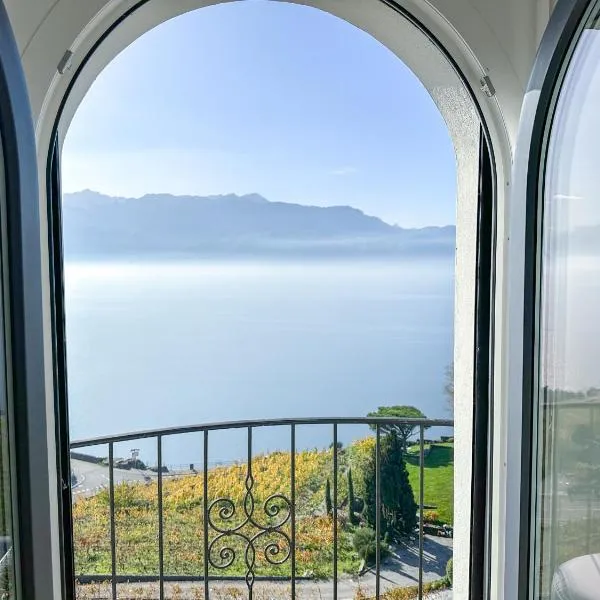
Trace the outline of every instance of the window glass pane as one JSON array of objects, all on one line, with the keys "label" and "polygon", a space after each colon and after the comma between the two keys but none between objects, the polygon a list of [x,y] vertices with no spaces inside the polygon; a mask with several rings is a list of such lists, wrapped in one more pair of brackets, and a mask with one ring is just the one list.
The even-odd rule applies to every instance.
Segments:
[{"label": "window glass pane", "polygon": [[0,598],[13,598],[12,544],[11,512],[10,495],[10,485],[8,451],[8,432],[7,428],[5,407],[3,402],[1,409],[0,418]]},{"label": "window glass pane", "polygon": [[[11,486],[10,477],[9,436],[9,417],[10,413],[7,398],[6,382],[4,372],[4,351],[3,346],[0,350],[0,598],[9,600],[14,598],[14,580],[12,538]],[[5,179],[4,178],[2,148],[0,144],[0,236],[4,236],[5,213],[4,190]],[[4,344],[2,301],[0,297],[0,338]],[[2,289],[2,268],[0,264],[0,293]]]},{"label": "window glass pane", "polygon": [[535,598],[597,598],[600,582],[600,201],[599,193],[600,155],[597,148],[600,129],[600,33],[597,20],[583,32],[574,51],[559,97],[549,142],[544,187],[540,335],[537,490],[536,507]]}]

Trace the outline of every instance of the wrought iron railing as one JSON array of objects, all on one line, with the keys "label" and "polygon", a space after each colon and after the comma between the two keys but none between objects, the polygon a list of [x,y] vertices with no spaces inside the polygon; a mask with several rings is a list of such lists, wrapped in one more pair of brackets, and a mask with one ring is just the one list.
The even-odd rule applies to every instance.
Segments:
[{"label": "wrought iron railing", "polygon": [[[378,599],[382,594],[381,583],[383,526],[381,460],[382,439],[395,427],[414,429],[410,436],[411,454],[405,449],[418,468],[417,527],[413,535],[418,541],[418,576],[416,580],[419,599],[424,594],[424,544],[426,533],[424,523],[425,497],[425,464],[426,450],[431,440],[426,440],[425,431],[437,427],[437,434],[427,436],[436,439],[454,425],[451,420],[380,418],[310,418],[240,421],[162,429],[80,440],[70,444],[79,459],[83,448],[100,464],[98,447],[107,447],[108,452],[102,466],[107,472],[107,484],[102,492],[107,494],[110,559],[110,573],[92,573],[78,572],[76,576],[80,583],[103,582],[110,587],[113,600],[117,599],[117,585],[124,582],[153,582],[158,584],[158,598],[165,599],[165,582],[196,582],[203,586],[203,600],[209,600],[213,582],[239,580],[244,583],[251,600],[256,581],[289,581],[292,599],[296,597],[297,582],[307,579],[297,574],[297,492],[296,485],[297,433],[303,425],[329,429],[331,442],[328,450],[332,457],[331,524],[333,530],[331,583],[333,600],[338,599],[338,552],[341,503],[339,491],[340,447],[340,430],[350,426],[369,426],[374,449],[375,485],[375,553],[373,569],[375,580],[374,596]],[[120,572],[117,563],[117,546],[116,495],[121,484],[114,473],[122,473],[116,465],[115,446],[124,442],[137,442],[155,440],[156,463],[151,477],[145,476],[145,485],[156,484],[157,556],[157,572],[131,574]],[[197,434],[201,437],[202,469],[194,472],[194,477],[201,479],[202,501],[198,516],[202,523],[202,538],[198,550],[203,562],[202,573],[194,575],[168,572],[166,567],[164,486],[167,478],[191,476],[187,474],[167,472],[163,461],[165,440],[184,434]],[[288,432],[289,469],[290,475],[289,487],[271,494],[259,504],[255,492],[256,479],[254,469],[253,441],[255,432],[269,427],[286,428]],[[246,435],[242,500],[222,496],[210,499],[210,442],[216,431],[241,430]],[[281,568],[289,564],[289,574],[260,576],[257,572],[258,555],[267,564]],[[231,568],[236,562],[242,565],[243,574],[231,575]],[[87,496],[91,496],[99,490],[91,490]],[[446,536],[452,528],[445,527]]]}]

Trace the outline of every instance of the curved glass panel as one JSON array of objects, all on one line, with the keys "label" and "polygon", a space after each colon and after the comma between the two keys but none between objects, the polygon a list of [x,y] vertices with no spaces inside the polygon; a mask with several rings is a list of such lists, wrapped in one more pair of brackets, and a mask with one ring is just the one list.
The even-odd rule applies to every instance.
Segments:
[{"label": "curved glass panel", "polygon": [[[10,429],[12,422],[10,415],[9,404],[6,381],[4,370],[4,347],[0,351],[0,364],[2,368],[0,375],[0,598],[10,600],[15,597],[14,565],[13,558],[12,505],[11,482]],[[0,141],[0,227],[5,218],[5,180],[3,148]],[[3,317],[0,315],[0,337],[4,338],[4,326]],[[0,235],[5,236],[5,229],[1,226]],[[3,303],[0,299],[0,308]],[[0,268],[0,278],[2,273]]]},{"label": "curved glass panel", "polygon": [[586,27],[576,45],[559,96],[549,141],[544,186],[540,330],[538,445],[534,598],[597,598],[600,581],[600,200],[599,192],[600,154],[597,149],[600,129],[600,35],[596,18]]}]

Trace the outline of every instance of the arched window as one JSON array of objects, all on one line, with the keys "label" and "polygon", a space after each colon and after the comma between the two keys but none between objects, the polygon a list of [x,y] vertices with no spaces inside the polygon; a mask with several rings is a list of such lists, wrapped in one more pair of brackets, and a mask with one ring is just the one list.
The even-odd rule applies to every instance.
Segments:
[{"label": "arched window", "polygon": [[[217,5],[183,15],[145,33],[108,65],[84,96],[62,143],[62,228],[70,432],[77,448],[72,456],[75,574],[85,595],[87,582],[100,578],[108,588],[133,578],[142,587],[155,577],[163,593],[179,577],[222,587],[224,577],[257,594],[279,576],[296,586],[298,576],[308,573],[307,589],[337,591],[364,561],[358,585],[377,592],[416,585],[419,592],[447,586],[455,517],[454,484],[470,480],[475,318],[475,262],[480,132],[478,116],[461,82],[434,47],[420,40],[425,52],[442,66],[428,90],[396,55],[365,32],[328,13],[294,4],[258,2]],[[468,467],[455,470],[454,414]],[[469,501],[456,526],[468,535],[472,518]],[[129,506],[147,502],[141,522],[129,519]],[[266,501],[264,516],[279,522],[262,524],[253,507]],[[187,521],[203,505],[202,527]],[[457,556],[468,568],[470,540]],[[193,552],[198,534],[204,539],[204,551]],[[104,539],[91,541],[102,522]],[[206,424],[229,421],[215,431]]]}]

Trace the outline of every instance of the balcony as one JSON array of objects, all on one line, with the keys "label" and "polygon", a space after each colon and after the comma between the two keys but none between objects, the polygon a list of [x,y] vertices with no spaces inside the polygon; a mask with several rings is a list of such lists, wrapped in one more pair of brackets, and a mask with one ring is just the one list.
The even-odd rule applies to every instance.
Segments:
[{"label": "balcony", "polygon": [[[453,486],[453,422],[447,420],[380,418],[316,418],[232,422],[149,431],[77,441],[71,445],[75,568],[78,599],[189,599],[288,598],[383,598],[395,600],[450,597],[451,578],[447,575],[452,552]],[[197,459],[173,466],[172,457],[182,463],[184,456]]]}]

